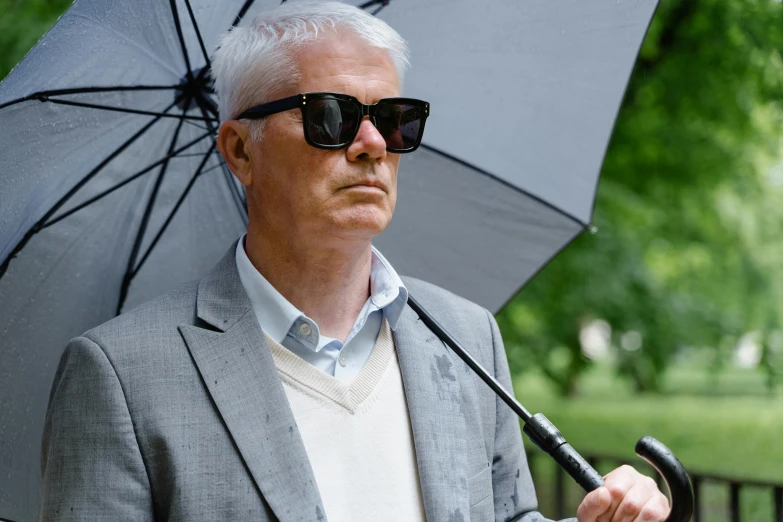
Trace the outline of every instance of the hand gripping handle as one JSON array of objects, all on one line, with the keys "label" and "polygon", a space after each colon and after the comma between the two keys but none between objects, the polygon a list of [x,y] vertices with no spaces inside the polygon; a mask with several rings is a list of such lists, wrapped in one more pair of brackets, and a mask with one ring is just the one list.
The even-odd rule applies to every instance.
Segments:
[{"label": "hand gripping handle", "polygon": [[[669,489],[671,504],[671,510],[666,522],[687,522],[691,520],[694,506],[693,489],[686,471],[673,453],[664,445],[652,437],[644,436],[636,445],[636,453],[650,463],[663,477]],[[523,430],[534,443],[553,458],[585,491],[590,492],[602,486],[605,479],[570,446],[556,427],[541,413],[534,415],[526,422]]]}]

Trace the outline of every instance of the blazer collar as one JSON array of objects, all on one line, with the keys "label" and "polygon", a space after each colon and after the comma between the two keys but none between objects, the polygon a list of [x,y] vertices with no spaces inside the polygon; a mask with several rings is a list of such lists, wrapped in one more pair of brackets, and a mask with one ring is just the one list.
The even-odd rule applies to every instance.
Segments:
[{"label": "blazer collar", "polygon": [[223,332],[229,329],[251,309],[251,303],[242,285],[237,270],[235,260],[235,252],[239,240],[236,240],[213,270],[199,282],[197,298],[197,315],[200,319]]},{"label": "blazer collar", "polygon": [[[270,351],[235,268],[235,242],[211,273],[200,281],[197,299],[197,316],[215,330],[189,325],[180,325],[180,331],[209,391],[260,491],[281,522],[304,520],[326,521],[326,515],[305,448]],[[393,333],[408,407],[425,510],[427,520],[452,520],[469,519],[465,422],[458,358],[429,330],[412,310],[405,306]]]},{"label": "blazer collar", "polygon": [[190,325],[180,325],[179,329],[208,390],[256,484],[264,498],[281,522],[308,520],[326,522],[326,515],[307,453],[271,354],[240,281],[235,264],[235,243],[210,274],[200,281],[197,299],[197,316],[216,330]]}]

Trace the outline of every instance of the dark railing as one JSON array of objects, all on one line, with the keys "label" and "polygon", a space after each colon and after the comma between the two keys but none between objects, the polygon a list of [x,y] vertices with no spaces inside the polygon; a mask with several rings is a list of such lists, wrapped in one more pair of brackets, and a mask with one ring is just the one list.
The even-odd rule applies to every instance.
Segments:
[{"label": "dark railing", "polygon": [[[703,488],[705,484],[717,485],[724,488],[728,494],[728,500],[725,518],[721,519],[727,522],[766,522],[761,520],[741,519],[741,492],[744,487],[770,491],[773,518],[769,522],[783,522],[783,484],[703,473],[689,469],[695,496],[695,508],[693,522],[708,522],[704,517]],[[574,503],[575,492],[578,488],[560,467],[551,462],[552,477],[550,494],[553,500],[554,512],[547,515],[560,519],[575,516],[575,507],[569,505]],[[583,453],[585,459],[594,467],[604,474],[604,469],[616,467],[623,464],[628,464],[638,468],[646,464],[642,461],[633,462],[617,457]],[[527,448],[528,462],[537,490],[547,490],[547,484],[543,483],[539,463],[550,462],[551,458],[539,450]],[[649,475],[655,478],[660,489],[666,493],[666,488],[659,474],[649,467]],[[579,490],[580,499],[585,494]]]}]

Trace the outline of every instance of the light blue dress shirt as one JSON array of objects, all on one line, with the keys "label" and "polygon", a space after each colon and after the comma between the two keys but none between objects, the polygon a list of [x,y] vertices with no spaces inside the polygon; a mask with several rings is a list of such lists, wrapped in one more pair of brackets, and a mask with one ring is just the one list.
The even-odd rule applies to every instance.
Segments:
[{"label": "light blue dress shirt", "polygon": [[321,334],[315,321],[307,317],[275,289],[251,263],[244,249],[245,234],[238,243],[236,251],[236,262],[241,282],[262,330],[279,343],[307,362],[346,383],[351,383],[361,370],[373,350],[384,318],[388,321],[390,328],[394,329],[407,301],[408,292],[400,278],[386,259],[373,246],[370,279],[371,294],[362,308],[345,343]]}]

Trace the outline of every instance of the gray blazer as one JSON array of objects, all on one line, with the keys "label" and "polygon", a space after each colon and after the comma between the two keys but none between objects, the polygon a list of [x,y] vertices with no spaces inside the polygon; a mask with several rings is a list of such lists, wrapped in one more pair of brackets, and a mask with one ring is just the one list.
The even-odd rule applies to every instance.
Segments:
[{"label": "gray blazer", "polygon": [[[307,454],[274,363],[235,267],[235,243],[214,270],[202,280],[183,286],[91,330],[67,344],[53,382],[42,444],[42,493],[39,520],[120,521],[327,521]],[[542,521],[525,458],[518,419],[469,368],[422,323],[407,307],[393,333],[409,410],[427,521]],[[507,360],[494,317],[484,309],[428,283],[406,278],[407,288],[507,390],[512,390]],[[393,519],[393,514],[379,514],[379,518]]]}]

